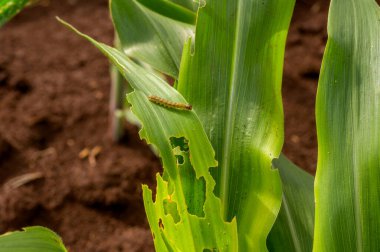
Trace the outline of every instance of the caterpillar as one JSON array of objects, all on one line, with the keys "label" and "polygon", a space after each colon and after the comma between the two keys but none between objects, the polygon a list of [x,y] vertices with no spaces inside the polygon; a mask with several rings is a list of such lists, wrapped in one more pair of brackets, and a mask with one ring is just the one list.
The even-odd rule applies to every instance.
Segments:
[{"label": "caterpillar", "polygon": [[181,103],[175,102],[170,101],[160,97],[152,95],[148,96],[148,98],[150,101],[154,103],[168,108],[172,108],[182,110],[192,110],[192,105],[188,104]]}]

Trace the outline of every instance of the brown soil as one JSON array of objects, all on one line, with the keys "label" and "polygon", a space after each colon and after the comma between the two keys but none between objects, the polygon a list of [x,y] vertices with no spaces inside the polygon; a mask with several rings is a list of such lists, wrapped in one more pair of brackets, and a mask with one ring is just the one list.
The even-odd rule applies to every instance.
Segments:
[{"label": "brown soil", "polygon": [[314,1],[306,0],[298,0],[295,9],[288,37],[285,60],[283,83],[283,96],[285,116],[285,140],[283,152],[295,163],[312,174],[315,174],[317,162],[317,143],[315,119],[315,102],[318,78],[323,54],[327,38],[327,16],[329,1],[327,0]]},{"label": "brown soil", "polygon": [[[52,0],[48,5],[29,8],[0,30],[0,233],[30,225],[43,225],[51,228],[61,235],[70,251],[153,251],[151,235],[147,225],[141,198],[141,183],[153,185],[155,174],[160,168],[159,161],[139,138],[135,126],[126,125],[127,135],[120,144],[113,144],[108,134],[109,66],[107,60],[94,48],[58,23],[53,17],[59,16],[99,40],[108,43],[112,43],[113,31],[107,8],[107,0],[77,1]],[[326,38],[326,3],[311,1],[298,1],[289,36],[285,63],[284,98],[286,121],[286,140],[284,151],[293,161],[313,174],[316,167],[316,141],[314,111],[314,104],[319,68]],[[17,185],[25,174],[34,175],[39,178]],[[83,157],[87,149],[101,151],[93,158]]]}]

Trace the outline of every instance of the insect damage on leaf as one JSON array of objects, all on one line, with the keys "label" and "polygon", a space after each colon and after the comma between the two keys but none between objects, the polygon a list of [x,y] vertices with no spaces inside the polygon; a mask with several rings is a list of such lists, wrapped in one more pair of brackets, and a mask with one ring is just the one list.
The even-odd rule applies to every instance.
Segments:
[{"label": "insect damage on leaf", "polygon": [[187,211],[191,214],[200,217],[204,217],[205,215],[203,209],[206,198],[206,182],[204,177],[197,178],[195,171],[191,163],[190,159],[189,142],[186,138],[182,137],[171,137],[170,142],[175,153],[175,157],[177,158],[178,177],[181,181],[182,185],[184,185],[182,189],[184,194],[187,207]]},{"label": "insect damage on leaf", "polygon": [[183,103],[173,102],[157,96],[150,95],[148,98],[150,101],[154,103],[168,108],[172,108],[182,110],[192,110],[192,105]]}]

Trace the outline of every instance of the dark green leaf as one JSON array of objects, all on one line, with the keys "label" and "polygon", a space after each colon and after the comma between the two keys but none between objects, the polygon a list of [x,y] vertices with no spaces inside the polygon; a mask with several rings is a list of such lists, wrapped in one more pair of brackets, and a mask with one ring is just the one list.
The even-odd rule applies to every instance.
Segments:
[{"label": "dark green leaf", "polygon": [[[182,49],[184,43],[187,38],[193,36],[193,26],[188,24],[183,23],[157,13],[158,7],[153,11],[135,0],[112,0],[110,5],[113,21],[121,42],[121,46],[126,54],[130,57],[137,59],[150,65],[155,69],[171,76],[177,79],[178,74]],[[154,0],[155,1],[148,0],[152,4],[158,4],[162,1]]]}]

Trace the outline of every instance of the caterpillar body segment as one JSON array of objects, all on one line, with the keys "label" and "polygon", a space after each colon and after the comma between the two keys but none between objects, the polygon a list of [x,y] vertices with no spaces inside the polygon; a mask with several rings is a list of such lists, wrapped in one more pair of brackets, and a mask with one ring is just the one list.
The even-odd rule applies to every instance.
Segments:
[{"label": "caterpillar body segment", "polygon": [[151,95],[147,97],[150,101],[154,103],[168,108],[172,108],[182,110],[192,110],[192,105],[183,103],[173,102],[157,96]]}]

